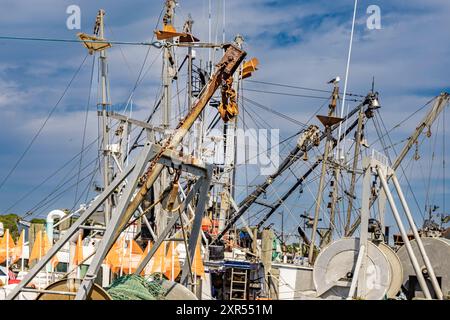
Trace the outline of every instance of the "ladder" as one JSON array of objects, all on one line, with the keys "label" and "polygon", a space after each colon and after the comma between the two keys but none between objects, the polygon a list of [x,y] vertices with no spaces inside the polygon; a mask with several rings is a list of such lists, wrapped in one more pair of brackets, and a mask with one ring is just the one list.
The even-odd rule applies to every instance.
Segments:
[{"label": "ladder", "polygon": [[[247,270],[239,271],[235,271],[235,267],[231,269],[230,294],[230,300],[246,300],[247,292]],[[243,270],[241,269],[236,269],[239,270]]]}]

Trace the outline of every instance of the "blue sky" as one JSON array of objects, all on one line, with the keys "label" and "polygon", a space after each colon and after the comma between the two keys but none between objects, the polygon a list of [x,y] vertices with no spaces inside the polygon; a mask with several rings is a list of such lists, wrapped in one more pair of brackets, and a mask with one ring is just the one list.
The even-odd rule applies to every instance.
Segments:
[{"label": "blue sky", "polygon": [[[349,92],[367,94],[374,75],[383,107],[381,114],[389,129],[441,91],[450,90],[448,78],[450,47],[450,3],[445,0],[417,0],[377,1],[360,1],[358,13],[349,84]],[[337,75],[344,76],[353,6],[353,1],[304,1],[226,0],[226,33],[228,42],[239,32],[246,39],[245,48],[251,56],[258,56],[262,66],[252,79],[323,89],[328,89],[326,82]],[[0,41],[0,110],[2,117],[0,160],[0,180],[7,174],[47,116],[86,54],[82,45],[41,42]],[[22,0],[0,0],[0,33],[4,36],[18,36],[73,39],[78,31],[66,29],[66,7],[75,3],[81,7],[81,32],[90,33],[98,8],[106,9],[107,36],[113,40],[136,41],[150,41],[164,1],[59,1],[41,0],[38,5]],[[5,210],[73,156],[80,151],[84,112],[86,106],[92,57],[88,57],[75,82],[24,159],[8,181],[0,190],[0,212]],[[108,53],[110,68],[110,79],[113,105],[121,106],[126,102],[146,54],[146,48],[134,46],[114,46]],[[154,104],[161,78],[161,67],[157,50],[150,50],[147,64],[148,72],[134,95],[134,118],[144,118]],[[320,104],[315,100],[247,92],[247,97],[278,110],[304,123]],[[190,12],[195,21],[194,32],[201,39],[207,41],[207,0],[180,0],[175,24],[179,29]],[[51,192],[67,172],[63,172],[10,210],[22,214]],[[432,188],[437,204],[442,206],[442,168],[438,169],[443,157],[441,147],[439,157],[435,155]],[[369,5],[377,5],[381,7],[382,30],[368,30],[366,26],[366,10]],[[396,143],[407,137],[425,113],[421,112],[396,130],[391,137]],[[94,85],[86,141],[91,141],[97,136],[97,120],[95,114],[96,89]],[[415,192],[421,206],[425,201],[429,183],[423,180],[426,174],[413,174],[410,178],[418,188]],[[213,0],[213,39],[222,37],[221,1]],[[298,129],[295,125],[273,117],[270,122],[274,128],[282,128],[282,135],[287,136]],[[71,207],[74,201],[72,188],[48,208]],[[423,147],[421,171],[425,173],[431,160],[430,146]],[[248,83],[246,87],[261,90],[274,90],[274,88]],[[435,130],[439,147],[442,133],[442,124]],[[95,155],[95,145],[86,157],[86,165]],[[198,51],[199,59],[206,59],[207,53]],[[294,205],[304,200],[294,197],[291,201]],[[291,93],[306,93],[286,90]]]}]

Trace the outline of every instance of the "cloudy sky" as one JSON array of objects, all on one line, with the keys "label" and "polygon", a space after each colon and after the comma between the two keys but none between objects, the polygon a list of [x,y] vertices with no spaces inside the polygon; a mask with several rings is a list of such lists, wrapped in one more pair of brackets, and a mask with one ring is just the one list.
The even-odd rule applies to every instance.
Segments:
[{"label": "cloudy sky", "polygon": [[[0,212],[24,214],[30,209],[41,215],[53,208],[71,208],[75,202],[74,196],[79,159],[72,161],[54,175],[52,174],[80,152],[93,59],[79,43],[0,40],[0,110],[2,122],[0,140],[0,178],[3,182],[0,191]],[[450,3],[445,0],[412,0],[380,1],[359,1],[348,91],[365,95],[370,89],[373,76],[383,107],[380,113],[385,125],[389,130],[441,92],[450,90],[448,78],[450,47]],[[353,1],[259,0],[225,0],[225,28],[223,28],[223,0],[212,0],[212,40],[221,41],[223,34],[229,42],[239,33],[245,38],[245,48],[249,55],[258,57],[262,64],[252,80],[329,90],[327,81],[338,75],[344,79],[353,10]],[[106,9],[106,34],[109,39],[134,42],[151,41],[164,1],[105,1],[43,0],[32,2],[21,0],[0,0],[0,36],[36,37],[74,39],[77,32],[91,33],[98,8]],[[153,109],[161,80],[160,51],[142,46],[117,45],[108,51],[111,100],[118,110],[125,105],[145,60],[143,76],[133,96],[133,116],[142,119]],[[418,202],[414,208],[421,211],[432,193],[434,203],[443,207],[444,197],[449,191],[443,187],[443,161],[445,157],[443,119],[433,130],[434,136],[421,147],[421,163],[406,167]],[[306,122],[324,101],[319,99],[246,91],[247,98],[279,111],[300,122]],[[180,28],[190,13],[194,21],[194,32],[200,40],[208,41],[208,0],[181,0],[177,9],[176,27]],[[97,78],[95,73],[87,123],[86,144],[94,143],[82,162],[86,169],[80,177],[87,176],[95,166],[97,126],[96,114]],[[283,138],[299,130],[298,125],[249,106],[249,115],[256,112],[274,128],[280,128]],[[245,89],[304,95],[325,96],[321,93],[245,82]],[[410,134],[424,114],[424,109],[392,132],[392,143],[399,143]],[[48,121],[18,165],[5,180],[58,101],[80,64],[81,69]],[[81,30],[68,30],[66,8],[77,4],[81,10]],[[369,15],[366,11],[371,4],[381,8],[381,30],[369,30],[366,25]],[[209,53],[198,49],[197,62],[205,61]],[[89,182],[89,177],[80,183],[78,194],[82,193]],[[57,189],[59,185],[74,175],[73,183]],[[305,204],[289,214],[297,215],[307,209]],[[292,197],[292,205],[300,203],[298,197]],[[239,193],[239,199],[246,194],[243,188]],[[178,50],[179,57],[183,58],[184,51]],[[247,116],[248,127],[254,125]]]}]

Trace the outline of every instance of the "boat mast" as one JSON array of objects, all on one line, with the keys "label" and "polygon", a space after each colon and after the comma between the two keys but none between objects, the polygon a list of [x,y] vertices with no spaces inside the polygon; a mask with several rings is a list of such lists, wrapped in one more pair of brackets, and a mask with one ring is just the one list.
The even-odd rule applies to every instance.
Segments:
[{"label": "boat mast", "polygon": [[[175,72],[174,69],[174,58],[172,54],[171,44],[173,43],[173,38],[169,38],[164,40],[163,53],[163,101],[162,126],[165,130],[164,138],[167,139],[170,135],[172,103],[171,104],[172,90],[172,83]],[[166,10],[163,20],[164,27],[169,26],[173,26],[176,2],[175,0],[166,0],[165,4]],[[158,235],[165,227],[167,223],[167,216],[164,212],[163,206],[158,205],[155,209],[157,232]],[[166,170],[163,170],[160,177],[159,184],[154,190],[158,193],[168,186],[169,179]]]},{"label": "boat mast", "polygon": [[344,229],[344,235],[347,235],[350,227],[352,210],[353,210],[353,202],[355,198],[356,175],[357,173],[356,171],[358,166],[361,147],[364,116],[363,108],[361,108],[358,115],[358,125],[357,130],[355,134],[355,142],[354,155],[352,167],[350,187],[348,193],[349,201],[347,209],[346,222]]},{"label": "boat mast", "polygon": [[[187,99],[188,111],[191,111],[193,100],[193,62],[195,58],[196,54],[192,46],[188,46],[187,59],[187,67],[188,77],[187,82],[188,80],[187,87]],[[188,35],[192,35],[193,33],[193,27],[194,21],[189,13],[188,19],[184,22],[183,32]],[[188,141],[188,148],[189,152],[192,152],[194,148],[195,133],[190,133]],[[193,35],[191,37],[191,41],[194,41]]]},{"label": "boat mast", "polygon": [[[188,102],[188,110],[190,111],[192,107],[192,98],[193,92],[192,94],[193,88],[192,80],[193,74],[193,63],[195,51],[193,50],[192,46],[188,46],[188,54],[187,58],[188,66],[188,98],[187,96]],[[188,19],[185,23],[183,32],[187,34],[191,34],[193,33],[192,29],[194,22],[192,19],[191,15],[189,13]]]},{"label": "boat mast", "polygon": [[[212,43],[212,7],[211,0],[208,0],[208,43]],[[212,53],[214,49],[212,47],[208,49],[208,56],[207,69],[209,74],[212,74]]]},{"label": "boat mast", "polygon": [[[340,173],[340,167],[342,164],[341,155],[338,148],[336,160],[333,164],[333,178],[330,184],[332,188],[331,198],[331,202],[329,203],[330,213],[330,221],[329,228],[324,235],[321,242],[322,242],[321,247],[328,244],[332,240],[333,233],[335,226],[335,219],[337,206],[338,196],[339,189],[338,188]],[[336,108],[339,97],[339,88],[338,83],[336,80],[332,96],[332,100],[330,108],[331,115]]]},{"label": "boat mast", "polygon": [[[109,128],[108,124],[109,116],[108,118],[109,95],[107,75],[108,72],[107,67],[106,49],[100,51],[99,63],[100,67],[101,95],[101,108],[102,138],[103,168],[103,177],[104,191],[108,186],[112,178],[111,165],[111,160],[109,146]],[[97,16],[96,24],[94,30],[94,34],[98,34],[100,40],[104,41],[104,22],[105,10],[100,9]],[[104,204],[104,212],[105,224],[108,224],[111,214],[112,206],[111,197],[108,197]]]},{"label": "boat mast", "polygon": [[327,164],[327,159],[329,155],[331,136],[330,127],[325,125],[325,130],[327,137],[325,145],[325,149],[322,160],[322,166],[320,178],[319,187],[316,199],[316,204],[315,209],[314,220],[310,240],[311,238],[311,243],[308,256],[308,260],[312,265],[315,245],[316,232],[318,226],[320,210],[322,200],[324,184],[325,180]]},{"label": "boat mast", "polygon": [[328,159],[332,145],[332,133],[331,127],[336,124],[341,122],[342,119],[333,117],[336,107],[338,91],[338,77],[333,81],[335,86],[333,94],[333,98],[329,108],[328,116],[318,116],[319,120],[321,121],[325,128],[325,133],[326,137],[325,148],[322,160],[322,167],[321,172],[318,192],[316,200],[316,204],[313,225],[311,233],[311,244],[309,250],[308,259],[309,263],[313,263],[316,233],[318,225],[320,211],[324,188],[327,165],[328,165]]},{"label": "boat mast", "polygon": [[[170,127],[171,105],[171,87],[173,75],[173,58],[171,52],[170,45],[172,42],[172,38],[168,38],[170,39],[166,39],[165,44],[163,50],[163,111],[163,120],[162,118],[163,127],[167,129]],[[176,4],[176,0],[166,0],[166,13],[163,19],[164,25],[173,25],[174,14]]]}]

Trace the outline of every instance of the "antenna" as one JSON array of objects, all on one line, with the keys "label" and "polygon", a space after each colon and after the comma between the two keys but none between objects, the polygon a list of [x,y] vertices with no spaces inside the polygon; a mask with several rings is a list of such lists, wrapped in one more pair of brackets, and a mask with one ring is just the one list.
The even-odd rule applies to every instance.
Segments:
[{"label": "antenna", "polygon": [[226,33],[225,29],[226,21],[226,0],[223,0],[223,5],[222,3],[223,9],[223,14],[222,12],[223,17],[222,22],[223,26],[222,24],[223,31],[222,29],[223,36],[223,38],[222,42],[225,43],[226,41]]},{"label": "antenna", "polygon": [[[211,4],[211,0],[209,0],[208,3],[208,42],[211,43],[212,41],[212,24],[211,9],[212,11]],[[212,52],[213,48],[210,48],[208,51],[208,60],[207,69],[210,75],[212,72]]]},{"label": "antenna", "polygon": [[[357,10],[358,0],[355,0],[352,25],[350,40],[348,55],[347,62],[345,78],[344,89],[341,110],[340,117],[343,118],[344,116],[344,112],[347,92],[348,80],[350,66],[352,49],[354,30],[355,29],[356,15]],[[340,143],[338,140],[337,145],[338,143],[337,150],[337,158],[339,159],[342,152],[342,148],[340,147]],[[338,138],[341,134],[341,132],[342,124],[340,124],[339,127],[338,134]]]}]

